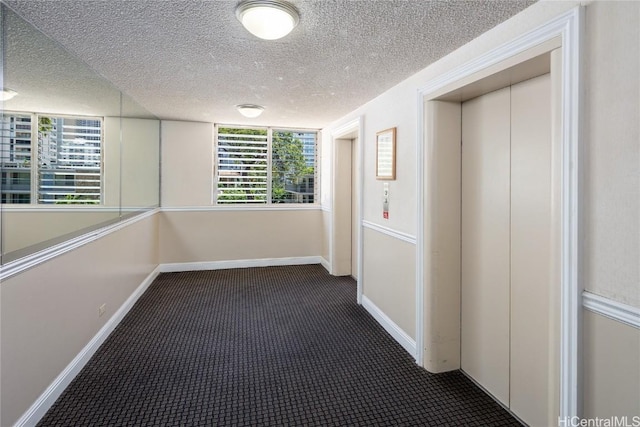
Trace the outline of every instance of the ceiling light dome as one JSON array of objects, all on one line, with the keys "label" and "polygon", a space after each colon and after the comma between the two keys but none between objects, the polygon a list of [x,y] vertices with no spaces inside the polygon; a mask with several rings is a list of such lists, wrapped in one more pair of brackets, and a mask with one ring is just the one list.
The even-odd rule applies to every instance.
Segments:
[{"label": "ceiling light dome", "polygon": [[260,38],[268,40],[273,40],[281,38],[290,33],[299,21],[299,15],[297,9],[292,5],[284,1],[278,0],[244,0],[236,8],[236,16],[238,19],[249,32]]},{"label": "ceiling light dome", "polygon": [[236,105],[236,109],[244,116],[248,118],[255,118],[261,115],[264,110],[264,107],[258,105],[250,104],[243,104],[241,105]]}]

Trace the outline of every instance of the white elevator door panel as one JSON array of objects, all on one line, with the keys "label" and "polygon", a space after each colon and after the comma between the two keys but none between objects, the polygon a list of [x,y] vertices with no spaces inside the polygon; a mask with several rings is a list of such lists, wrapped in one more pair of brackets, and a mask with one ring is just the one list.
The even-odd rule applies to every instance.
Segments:
[{"label": "white elevator door panel", "polygon": [[512,86],[511,99],[512,134],[511,145],[511,181],[512,191],[511,222],[511,398],[510,409],[531,426],[547,426],[553,417],[549,418],[549,393],[553,388],[550,383],[549,303],[551,280],[551,127],[551,109],[550,74],[541,76]]},{"label": "white elevator door panel", "polygon": [[510,223],[510,88],[505,88],[465,102],[462,107],[462,182],[461,321],[461,368],[504,404],[509,406],[509,373]]}]

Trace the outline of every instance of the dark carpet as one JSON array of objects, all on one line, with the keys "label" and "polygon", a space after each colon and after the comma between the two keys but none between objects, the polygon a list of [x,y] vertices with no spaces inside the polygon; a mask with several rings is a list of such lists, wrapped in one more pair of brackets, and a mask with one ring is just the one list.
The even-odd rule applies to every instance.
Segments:
[{"label": "dark carpet", "polygon": [[319,265],[306,266],[258,268],[161,274],[154,282],[43,418],[38,426],[520,426],[517,421],[459,372],[433,375],[418,367],[411,358],[356,301],[356,287],[353,279],[332,277]]}]

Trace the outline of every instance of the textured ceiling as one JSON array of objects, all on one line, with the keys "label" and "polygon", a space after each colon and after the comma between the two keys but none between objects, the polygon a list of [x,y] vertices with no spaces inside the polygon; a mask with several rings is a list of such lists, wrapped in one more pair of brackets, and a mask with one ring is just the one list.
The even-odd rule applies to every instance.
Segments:
[{"label": "textured ceiling", "polygon": [[[322,127],[365,103],[406,78],[532,4],[533,0],[483,1],[369,0],[293,0],[301,15],[300,23],[289,36],[275,41],[260,40],[248,33],[234,17],[235,1],[66,0],[52,1],[6,0],[6,4],[160,118],[238,124],[265,124],[296,127]],[[234,104],[255,103],[265,106],[266,110],[259,119],[245,119],[235,111]]]}]

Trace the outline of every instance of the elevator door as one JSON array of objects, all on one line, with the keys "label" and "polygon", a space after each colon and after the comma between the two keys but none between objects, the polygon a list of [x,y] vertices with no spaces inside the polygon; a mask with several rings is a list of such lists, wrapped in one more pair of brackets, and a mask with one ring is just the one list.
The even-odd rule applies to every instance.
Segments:
[{"label": "elevator door", "polygon": [[551,211],[551,112],[550,79],[548,74],[482,96],[464,103],[462,107],[462,172],[461,333],[461,368],[523,420],[534,427],[548,424],[551,365],[549,307],[551,283],[551,248],[552,234]]}]

